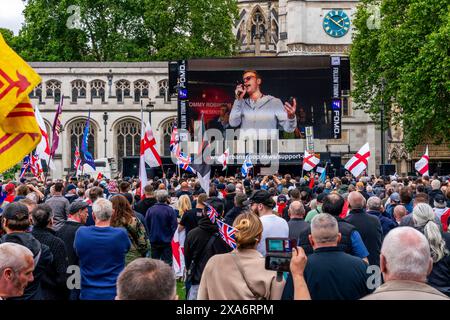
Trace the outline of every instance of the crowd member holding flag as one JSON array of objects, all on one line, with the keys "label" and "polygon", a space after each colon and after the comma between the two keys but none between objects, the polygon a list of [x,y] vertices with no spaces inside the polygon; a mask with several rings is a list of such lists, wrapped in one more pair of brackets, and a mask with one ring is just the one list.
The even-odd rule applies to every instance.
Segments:
[{"label": "crowd member holding flag", "polygon": [[428,148],[428,144],[425,151],[425,153],[421,158],[420,160],[415,163],[415,169],[423,176],[429,176],[429,163]]},{"label": "crowd member holding flag", "polygon": [[28,95],[41,80],[38,74],[8,46],[0,33],[0,142],[0,172],[3,172],[19,162],[37,146],[41,139],[41,133],[32,107],[29,100]]},{"label": "crowd member holding flag", "polygon": [[351,172],[354,177],[359,177],[368,166],[368,161],[370,157],[370,154],[369,143],[366,143],[366,144],[362,146],[358,152],[345,164],[345,169],[346,169]]},{"label": "crowd member holding flag", "polygon": [[217,159],[220,164],[222,164],[222,171],[226,170],[227,168],[228,161],[229,157],[229,149],[227,148],[222,155],[217,158],[219,159]]},{"label": "crowd member holding flag", "polygon": [[84,159],[84,163],[88,165],[94,170],[96,169],[95,163],[93,157],[89,151],[88,150],[88,144],[90,132],[90,112],[89,110],[88,118],[85,125],[82,141],[81,151],[82,151]]},{"label": "crowd member holding flag", "polygon": [[[284,286],[284,281],[277,281],[277,272],[265,269],[265,261],[263,256],[255,249],[262,239],[263,226],[259,218],[254,214],[248,211],[239,215],[234,221],[233,226],[236,230],[236,238],[237,248],[229,253],[215,255],[211,257],[205,267],[200,283],[198,295],[198,300],[280,300]],[[235,281],[235,279],[244,279],[244,281]]]},{"label": "crowd member holding flag", "polygon": [[46,128],[44,121],[39,110],[38,106],[35,106],[35,114],[39,127],[42,137],[38,145],[37,145],[35,153],[39,157],[41,161],[45,160],[48,167],[54,171],[55,167],[54,163],[50,161],[51,153],[48,134]]},{"label": "crowd member holding flag", "polygon": [[224,253],[231,251],[231,247],[222,239],[219,233],[219,229],[217,224],[212,222],[208,214],[208,205],[216,211],[218,215],[222,215],[224,208],[223,202],[217,198],[210,198],[207,202],[203,212],[203,216],[199,219],[197,227],[190,231],[187,235],[184,248],[186,268],[187,268],[187,282],[189,283],[190,287],[187,294],[189,300],[196,300],[200,282],[201,280],[203,271],[209,259],[214,255]]},{"label": "crowd member holding flag", "polygon": [[248,176],[249,172],[250,169],[254,167],[253,166],[252,162],[250,158],[250,155],[248,154],[245,159],[243,164],[241,168],[241,173],[244,178]]},{"label": "crowd member holding flag", "polygon": [[306,149],[304,155],[303,159],[303,163],[302,170],[306,171],[310,171],[315,168],[320,161],[321,160],[317,157],[316,157],[314,153],[310,154]]}]

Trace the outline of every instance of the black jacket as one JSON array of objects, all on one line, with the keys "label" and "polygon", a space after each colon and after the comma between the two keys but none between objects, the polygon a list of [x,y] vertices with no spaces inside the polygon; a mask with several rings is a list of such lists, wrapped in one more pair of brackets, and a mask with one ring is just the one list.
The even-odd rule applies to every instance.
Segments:
[{"label": "black jacket", "polygon": [[39,259],[35,265],[33,273],[34,280],[25,288],[24,295],[16,298],[11,298],[8,300],[42,300],[43,298],[41,287],[41,283],[44,273],[51,264],[53,260],[53,256],[48,246],[42,244],[30,233],[17,232],[17,233],[6,234],[1,239],[0,243],[9,242],[17,243],[26,247],[32,252],[35,260],[39,254]]},{"label": "black jacket", "polygon": [[145,216],[146,213],[148,209],[152,206],[157,203],[156,198],[146,198],[142,200],[141,200],[135,204],[134,209],[136,211],[140,213]]},{"label": "black jacket", "polygon": [[75,221],[65,220],[60,229],[56,232],[56,236],[63,240],[68,258],[68,265],[78,265],[79,259],[73,247],[75,235],[77,231],[83,224]]},{"label": "black jacket", "polygon": [[[438,262],[433,264],[433,268],[427,280],[428,284],[432,286],[436,289],[450,297],[450,254],[448,254]],[[448,233],[443,233],[443,237],[446,243],[446,248],[450,253],[450,233],[446,232]]]},{"label": "black jacket", "polygon": [[[361,259],[345,253],[338,247],[324,247],[316,249],[309,257],[304,272],[304,277],[310,293],[312,300],[357,300],[371,293],[367,286],[367,280],[370,274],[366,273],[368,265]],[[284,300],[293,300],[293,286],[291,274],[289,274],[282,298]]]},{"label": "black jacket", "polygon": [[234,221],[239,214],[241,214],[244,208],[242,207],[234,207],[230,210],[228,212],[227,210],[224,218],[224,222],[232,226]]},{"label": "black jacket", "polygon": [[289,231],[289,238],[298,240],[301,234],[306,231],[311,229],[310,228],[310,224],[309,223],[304,221],[304,219],[298,218],[293,218],[288,221]]},{"label": "black jacket", "polygon": [[47,245],[53,255],[53,262],[45,271],[41,283],[43,298],[46,300],[67,300],[68,298],[67,278],[68,258],[65,246],[63,240],[56,236],[55,231],[47,228],[40,228],[34,227],[32,231],[32,235],[43,244]]},{"label": "black jacket", "polygon": [[[346,221],[338,217],[335,217],[338,222],[339,233],[341,233],[341,240],[338,245],[345,253],[352,254],[353,250],[353,247],[351,239],[351,234],[357,230],[353,225]],[[308,235],[311,234],[311,229],[309,224],[308,228],[300,233],[298,241],[298,245],[302,247],[307,255],[313,253],[313,249],[309,241]]]},{"label": "black jacket", "polygon": [[442,191],[438,189],[434,189],[429,192],[429,205],[432,207],[434,207],[434,198],[439,194],[443,195]]},{"label": "black jacket", "polygon": [[227,194],[224,199],[225,205],[225,207],[224,212],[227,213],[235,206],[234,201],[234,199],[236,195],[235,193],[229,193],[231,194]]},{"label": "black jacket", "polygon": [[367,214],[364,209],[360,209],[356,210],[351,210],[349,215],[344,219],[353,225],[354,225],[360,234],[363,241],[369,253],[368,259],[370,265],[379,265],[380,262],[379,259],[383,235],[382,227],[378,218],[372,215]]},{"label": "black jacket", "polygon": [[[206,215],[199,220],[199,225],[188,233],[186,238],[184,250],[186,266],[189,269],[193,258],[196,257],[196,270],[195,274],[200,274],[192,279],[192,284],[195,285],[200,283],[202,273],[209,259],[214,255],[230,252],[232,249],[222,239],[218,233],[218,229],[217,225],[212,223]],[[210,248],[204,252],[203,250],[212,236],[216,237]]]}]

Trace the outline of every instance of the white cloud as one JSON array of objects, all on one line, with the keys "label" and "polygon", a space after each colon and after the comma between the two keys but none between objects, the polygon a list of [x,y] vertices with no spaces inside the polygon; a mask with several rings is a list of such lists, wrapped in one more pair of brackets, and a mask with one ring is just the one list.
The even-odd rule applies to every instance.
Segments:
[{"label": "white cloud", "polygon": [[[24,21],[24,18],[22,12],[26,6],[22,0],[1,0],[0,21],[0,27],[9,29],[13,31],[15,35],[17,35]],[[6,6],[4,2],[7,2]]]}]

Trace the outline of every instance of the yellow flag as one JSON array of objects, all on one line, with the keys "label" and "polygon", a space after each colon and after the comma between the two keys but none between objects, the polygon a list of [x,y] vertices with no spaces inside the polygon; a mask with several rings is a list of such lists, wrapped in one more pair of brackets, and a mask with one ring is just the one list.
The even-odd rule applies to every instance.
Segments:
[{"label": "yellow flag", "polygon": [[41,80],[38,74],[6,44],[0,33],[0,173],[5,171],[19,162],[36,147],[41,138],[40,130],[31,104],[28,95]]}]

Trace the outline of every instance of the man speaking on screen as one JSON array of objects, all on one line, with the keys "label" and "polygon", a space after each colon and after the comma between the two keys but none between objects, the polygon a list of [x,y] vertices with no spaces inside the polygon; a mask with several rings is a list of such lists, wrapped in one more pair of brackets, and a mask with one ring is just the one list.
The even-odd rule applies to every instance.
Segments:
[{"label": "man speaking on screen", "polygon": [[235,91],[235,100],[230,115],[229,122],[230,126],[235,127],[240,126],[241,131],[252,129],[259,131],[272,131],[272,133],[267,132],[270,135],[280,127],[287,132],[294,132],[297,126],[296,111],[296,102],[295,98],[288,102],[282,103],[281,100],[272,96],[263,94],[260,90],[262,80],[260,75],[255,70],[248,70],[243,72],[243,82],[237,85]]}]

